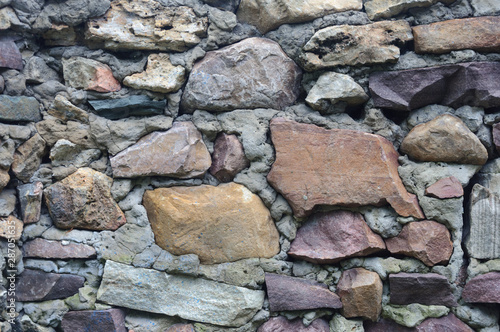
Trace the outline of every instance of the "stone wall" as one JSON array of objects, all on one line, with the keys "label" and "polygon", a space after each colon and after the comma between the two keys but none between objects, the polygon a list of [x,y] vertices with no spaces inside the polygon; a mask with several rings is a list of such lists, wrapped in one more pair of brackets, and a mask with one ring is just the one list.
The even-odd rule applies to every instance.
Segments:
[{"label": "stone wall", "polygon": [[137,331],[241,331],[499,331],[500,257],[500,3],[495,0],[343,0],[307,1],[226,0],[0,0],[0,186],[1,286],[1,331]]}]

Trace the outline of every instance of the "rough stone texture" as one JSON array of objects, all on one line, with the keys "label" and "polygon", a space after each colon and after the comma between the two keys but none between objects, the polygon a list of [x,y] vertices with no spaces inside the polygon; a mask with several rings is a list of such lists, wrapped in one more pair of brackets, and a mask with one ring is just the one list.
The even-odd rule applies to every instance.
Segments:
[{"label": "rough stone texture", "polygon": [[437,0],[371,0],[364,3],[365,10],[368,16],[372,20],[377,20],[383,18],[389,18],[395,16],[400,13],[407,11],[409,9],[419,7],[427,7],[433,5]]},{"label": "rough stone texture", "polygon": [[42,34],[44,41],[47,46],[72,46],[76,44],[77,40],[77,36],[74,28],[64,24],[53,24],[52,27]]},{"label": "rough stone texture", "polygon": [[474,9],[475,13],[475,16],[496,15],[500,14],[500,3],[494,0],[471,0],[471,4]]},{"label": "rough stone texture", "polygon": [[194,326],[191,324],[174,324],[166,330],[164,331],[167,332],[195,332]]},{"label": "rough stone texture", "polygon": [[15,296],[17,301],[45,301],[64,298],[71,296],[77,293],[79,288],[83,286],[85,278],[75,275],[63,274],[47,273],[35,270],[26,269],[22,274],[18,276],[16,284],[16,292]]},{"label": "rough stone texture", "polygon": [[187,276],[176,276],[153,270],[133,267],[107,260],[104,270],[103,279],[97,295],[99,301],[113,305],[149,312],[160,313],[171,316],[177,315],[184,319],[224,326],[241,326],[248,322],[262,306],[264,300],[265,292],[258,290],[252,290]]},{"label": "rough stone texture", "polygon": [[133,95],[128,97],[110,100],[109,99],[99,100],[92,100],[88,102],[94,109],[99,116],[114,120],[133,116],[163,115],[166,105],[166,100],[152,100],[148,97],[144,95]]},{"label": "rough stone texture", "polygon": [[300,319],[289,320],[282,316],[270,318],[267,322],[260,326],[257,332],[286,332],[290,331],[299,332],[329,332],[330,330],[328,322],[323,319],[317,319],[312,322],[310,326],[305,326]]},{"label": "rough stone texture", "polygon": [[23,65],[22,56],[19,50],[14,41],[10,40],[6,38],[0,38],[0,67],[21,70],[23,69]]},{"label": "rough stone texture", "polygon": [[217,187],[205,185],[193,187],[183,187],[161,188],[145,192],[143,202],[154,232],[156,242],[159,246],[175,255],[192,254],[197,254],[203,264],[210,264],[234,261],[245,258],[258,257],[270,258],[279,252],[278,234],[269,212],[260,199],[243,186],[235,183],[217,185]]},{"label": "rough stone texture", "polygon": [[340,210],[331,212],[316,214],[312,216],[308,222],[299,228],[295,239],[292,243],[288,255],[315,263],[335,263],[347,258],[361,256],[365,256],[385,249],[385,245],[381,237],[373,232],[365,222],[361,214],[353,212]]},{"label": "rough stone texture", "polygon": [[0,192],[0,216],[5,217],[9,216],[16,208],[17,199],[16,198],[16,191],[13,189],[5,189]]},{"label": "rough stone texture", "polygon": [[27,83],[31,83],[40,84],[49,81],[54,80],[58,81],[59,77],[58,73],[53,69],[48,66],[42,58],[35,56],[29,58],[23,71]]},{"label": "rough stone texture", "polygon": [[[446,53],[455,50],[470,49],[482,52],[500,52],[500,18],[495,16],[483,17],[457,19],[434,23],[427,25],[420,25],[412,28],[416,53],[438,53],[436,54]],[[455,33],[465,28],[466,26],[466,33]]]},{"label": "rough stone texture", "polygon": [[179,178],[189,178],[201,176],[208,170],[211,164],[210,154],[207,149],[202,139],[201,134],[191,122],[178,122],[173,125],[171,129],[165,132],[154,132],[142,138],[134,145],[126,149],[110,159],[114,177],[163,176],[167,176]]},{"label": "rough stone texture", "polygon": [[185,68],[181,66],[173,66],[169,58],[169,54],[151,54],[148,58],[147,68],[144,72],[125,77],[122,84],[137,89],[144,89],[156,92],[165,93],[175,92],[181,88],[185,80]]},{"label": "rough stone texture", "polygon": [[330,322],[330,331],[347,332],[363,332],[365,331],[363,327],[363,320],[357,319],[347,319],[343,317],[343,316],[339,314],[335,314]]},{"label": "rough stone texture", "polygon": [[92,230],[104,230],[106,229],[115,230],[126,222],[125,216],[111,196],[110,190],[112,182],[112,179],[101,173],[89,168],[82,168],[66,178],[52,185],[45,190],[45,202],[48,206],[51,217],[57,227],[64,229],[78,228]]},{"label": "rough stone texture", "polygon": [[298,96],[301,77],[301,70],[281,49],[276,42],[262,38],[248,38],[240,42],[216,51],[208,52],[203,59],[195,64],[189,76],[182,99],[182,107],[191,112],[198,109],[212,111],[227,111],[237,109],[245,109],[266,108],[281,109],[294,103]]},{"label": "rough stone texture", "polygon": [[64,79],[68,85],[74,88],[87,90],[91,90],[99,92],[115,92],[121,90],[121,85],[113,76],[111,69],[106,64],[90,59],[79,57],[74,57],[69,59],[63,59],[63,71]]},{"label": "rough stone texture", "polygon": [[497,123],[493,125],[492,131],[493,141],[497,152],[500,151],[500,123]]},{"label": "rough stone texture", "polygon": [[428,266],[433,266],[437,264],[446,264],[450,258],[453,252],[453,245],[449,231],[445,226],[434,221],[425,220],[418,222],[412,222],[404,226],[402,231],[398,236],[385,240],[387,248],[392,254],[402,254],[416,258],[420,260]]},{"label": "rough stone texture", "polygon": [[233,285],[251,288],[255,289],[259,289],[264,282],[265,278],[264,270],[262,269],[260,259],[256,258],[251,258],[249,259],[245,259],[234,262],[212,265],[200,265],[197,273],[205,278]]},{"label": "rough stone texture", "polygon": [[394,332],[416,332],[414,328],[409,328],[398,324],[392,321],[392,320],[381,319],[377,322],[368,321],[364,321],[364,332],[389,332],[387,331]]},{"label": "rough stone texture", "polygon": [[98,45],[104,48],[116,51],[131,49],[137,50],[183,51],[198,44],[206,34],[208,23],[207,18],[198,18],[193,9],[183,6],[176,7],[164,5],[159,2],[150,0],[142,1],[119,0],[112,3],[110,8],[103,17],[90,20],[86,34],[86,39],[89,43]]},{"label": "rough stone texture", "polygon": [[490,272],[485,274],[477,276],[471,279],[466,285],[462,293],[462,297],[466,302],[473,303],[500,303],[500,272]]},{"label": "rough stone texture", "polygon": [[64,121],[47,115],[44,120],[36,124],[36,129],[49,146],[53,146],[59,139],[66,139],[77,145],[87,148],[96,148],[97,146],[91,134],[89,125],[87,124],[76,121]]},{"label": "rough stone texture", "polygon": [[412,273],[389,274],[390,296],[390,303],[400,305],[405,305],[413,303],[419,303],[425,305],[433,305],[456,306],[458,305],[453,293],[450,285],[446,277],[435,273],[422,274]]},{"label": "rough stone texture", "polygon": [[362,0],[348,0],[344,1],[340,0],[314,1],[316,0],[278,2],[267,0],[259,0],[255,1],[249,0],[242,0],[237,11],[237,15],[239,20],[256,26],[263,35],[271,30],[273,30],[283,24],[298,23],[305,22],[333,13],[362,9]]},{"label": "rough stone texture", "polygon": [[36,182],[34,183],[30,183],[25,185],[21,185],[17,187],[18,194],[19,198],[21,215],[23,219],[24,224],[37,223],[40,219],[41,209],[42,204],[43,184],[40,182]]},{"label": "rough stone texture", "polygon": [[30,121],[37,122],[41,120],[40,107],[39,103],[36,99],[32,97],[20,96],[14,96],[0,95],[0,121],[12,122],[23,121]]},{"label": "rough stone texture", "polygon": [[437,117],[431,121],[415,126],[405,138],[401,145],[401,151],[407,154],[413,159],[420,161],[448,162],[455,163],[484,165],[488,159],[488,153],[486,149],[476,136],[468,128],[460,119],[452,115],[445,114]]},{"label": "rough stone texture", "polygon": [[265,279],[270,308],[271,311],[306,310],[325,308],[329,308],[338,309],[342,307],[340,299],[336,294],[331,292],[326,285],[314,281],[275,274],[267,273]]},{"label": "rough stone texture", "polygon": [[214,145],[214,151],[212,155],[212,164],[209,170],[212,175],[222,182],[227,182],[232,181],[235,176],[241,171],[249,166],[250,162],[245,155],[243,147],[236,135],[229,135],[225,133],[221,133],[216,139]]},{"label": "rough stone texture", "polygon": [[444,306],[434,306],[436,305],[427,306],[416,303],[411,304],[406,306],[388,305],[384,305],[382,315],[385,318],[390,319],[396,322],[397,324],[412,328],[420,324],[426,319],[430,317],[435,318],[444,316],[449,314],[450,309]]},{"label": "rough stone texture", "polygon": [[464,195],[464,191],[462,186],[459,180],[453,176],[443,178],[426,188],[425,195],[441,199],[454,198],[462,197]]},{"label": "rough stone texture", "polygon": [[500,76],[500,64],[496,62],[477,62],[475,63],[465,63],[424,68],[385,72],[376,72],[370,75],[369,85],[374,106],[396,110],[408,111],[432,104],[446,105],[456,108],[466,105],[488,108],[500,106],[500,91],[495,83]]},{"label": "rough stone texture", "polygon": [[[388,202],[399,215],[424,218],[415,196],[406,191],[397,173],[398,163],[398,154],[390,142],[380,136],[356,131],[339,129],[327,130],[314,125],[302,124],[280,118],[271,120],[271,135],[276,151],[276,160],[267,178],[273,187],[285,197],[298,217],[307,216],[317,205],[340,205],[344,206],[381,205]],[[372,188],[369,192],[365,190],[368,184]],[[300,145],[305,149],[296,149]]]},{"label": "rough stone texture", "polygon": [[12,238],[16,240],[16,241],[20,239],[22,234],[24,225],[22,221],[11,215],[7,217],[0,217],[0,237],[7,239]]},{"label": "rough stone texture", "polygon": [[439,318],[430,318],[426,320],[416,327],[416,332],[441,332],[445,331],[462,332],[473,332],[474,330],[464,323],[454,315],[451,312],[449,315]]},{"label": "rough stone texture", "polygon": [[53,259],[63,259],[86,258],[92,258],[96,256],[96,252],[94,248],[88,245],[76,243],[67,243],[56,241],[51,241],[40,238],[27,242],[23,246],[23,257]]},{"label": "rough stone texture", "polygon": [[0,191],[2,190],[6,187],[10,180],[10,175],[9,175],[7,170],[0,169]]},{"label": "rough stone texture", "polygon": [[399,21],[383,21],[359,26],[349,25],[345,25],[331,26],[320,30],[316,32],[303,48],[305,52],[301,56],[301,60],[306,70],[315,70],[343,65],[352,65],[352,66],[392,62],[396,62],[400,54],[400,49],[393,44],[403,44],[413,39],[409,24],[405,21]]},{"label": "rough stone texture", "polygon": [[49,114],[64,121],[78,121],[84,123],[88,123],[88,118],[89,116],[87,112],[78,107],[74,105],[65,97],[61,93],[54,98],[53,106],[49,109],[47,111]]},{"label": "rough stone texture", "polygon": [[128,332],[128,330],[125,326],[125,313],[122,309],[111,308],[113,309],[101,310],[93,310],[71,311],[67,312],[63,317],[61,324],[62,332],[76,332],[99,331]]},{"label": "rough stone texture", "polygon": [[343,303],[342,313],[346,318],[357,317],[362,317],[376,322],[382,310],[382,291],[383,285],[377,273],[366,270],[362,268],[356,268],[343,271],[337,286],[339,295]]},{"label": "rough stone texture", "polygon": [[31,138],[19,147],[16,151],[14,155],[14,159],[11,168],[12,171],[16,176],[18,178],[24,182],[28,182],[34,173],[40,165],[43,157],[46,151],[46,143],[44,139],[37,133]]}]

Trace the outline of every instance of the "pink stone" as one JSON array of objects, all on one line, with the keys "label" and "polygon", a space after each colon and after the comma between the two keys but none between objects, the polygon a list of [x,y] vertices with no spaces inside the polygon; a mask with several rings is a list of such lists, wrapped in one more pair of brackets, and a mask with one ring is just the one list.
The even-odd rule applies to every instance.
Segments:
[{"label": "pink stone", "polygon": [[439,180],[430,186],[425,190],[425,195],[441,199],[454,198],[462,197],[464,194],[463,188],[459,180],[453,176],[443,178]]},{"label": "pink stone", "polygon": [[0,39],[0,67],[13,69],[22,70],[23,68],[22,56],[14,41],[4,39]]},{"label": "pink stone", "polygon": [[462,293],[462,297],[466,302],[473,303],[496,303],[500,304],[500,272],[490,272],[485,274],[477,276],[471,279],[466,285]]},{"label": "pink stone", "polygon": [[215,176],[219,181],[224,182],[232,181],[236,174],[250,165],[249,161],[246,157],[242,145],[236,136],[237,135],[229,135],[222,133],[216,138],[214,146],[214,151],[212,157],[212,164],[209,170],[211,174]]},{"label": "pink stone", "polygon": [[427,319],[415,328],[417,332],[442,332],[446,331],[459,332],[474,332],[474,330],[464,323],[454,315],[451,312],[449,315],[439,318],[431,318]]}]

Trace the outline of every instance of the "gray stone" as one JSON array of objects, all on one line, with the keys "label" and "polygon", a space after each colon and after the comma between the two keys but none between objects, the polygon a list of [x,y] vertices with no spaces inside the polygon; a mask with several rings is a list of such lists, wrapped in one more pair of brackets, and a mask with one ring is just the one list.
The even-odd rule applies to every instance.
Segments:
[{"label": "gray stone", "polygon": [[200,265],[198,271],[200,275],[212,280],[222,282],[228,284],[256,289],[259,289],[264,282],[264,271],[260,266],[260,261],[256,258],[252,258],[250,259],[245,259],[234,262],[211,265]]},{"label": "gray stone", "polygon": [[168,251],[162,250],[160,254],[154,263],[153,268],[160,271],[165,271],[168,273],[179,274],[177,273],[190,275],[197,276],[200,263],[198,256],[194,254],[190,254],[177,256],[172,255]]},{"label": "gray stone", "polygon": [[500,11],[500,3],[494,0],[471,0],[471,4],[474,10],[474,16],[499,15]]},{"label": "gray stone", "polygon": [[102,152],[98,149],[82,149],[82,147],[71,142],[65,139],[62,139],[57,141],[55,145],[51,148],[49,157],[51,160],[51,165],[54,167],[62,166],[67,167],[73,166],[75,168],[87,167],[92,162],[99,158]]},{"label": "gray stone", "polygon": [[347,319],[341,315],[339,314],[335,314],[329,324],[330,324],[330,331],[339,332],[363,332],[365,331],[363,327],[363,321],[358,319]]},{"label": "gray stone", "polygon": [[14,155],[16,147],[15,141],[9,138],[8,138],[6,139],[2,139],[0,146],[0,169],[4,170],[8,170],[10,167],[14,159]]},{"label": "gray stone", "polygon": [[158,246],[156,244],[152,244],[151,246],[147,248],[143,251],[135,256],[132,262],[132,265],[136,267],[149,268],[151,268],[155,262],[162,251],[162,249]]},{"label": "gray stone", "polygon": [[237,16],[233,13],[228,11],[220,10],[216,8],[209,8],[209,20],[215,24],[218,28],[227,31],[232,31],[238,23]]},{"label": "gray stone", "polygon": [[[26,79],[24,75],[20,72],[16,70],[11,69],[6,71],[2,74],[5,81],[5,94],[16,96],[20,96],[24,94],[26,90]],[[38,85],[32,88],[34,90],[38,89]]]},{"label": "gray stone", "polygon": [[103,15],[110,7],[110,0],[82,0],[84,1],[76,0],[69,0],[62,3],[58,2],[49,2],[42,10],[35,23],[35,27],[42,29],[49,28],[51,23],[63,23],[73,27],[87,21],[89,18]]},{"label": "gray stone", "polygon": [[330,332],[328,322],[323,319],[317,319],[313,321],[311,325],[306,326],[300,319],[289,320],[282,316],[278,316],[270,319],[259,327],[258,332],[284,332],[288,331],[301,332]]},{"label": "gray stone", "polygon": [[42,58],[35,56],[29,58],[23,71],[26,78],[27,83],[31,83],[40,84],[52,80],[59,80],[59,75],[54,69],[50,68]]},{"label": "gray stone", "polygon": [[39,303],[27,303],[23,304],[24,313],[30,317],[32,321],[36,322],[42,326],[46,326],[57,327],[60,323],[65,313],[69,310],[67,306],[63,300],[54,300],[52,301],[46,301]]},{"label": "gray stone", "polygon": [[205,135],[211,140],[215,139],[217,135],[222,129],[220,123],[219,123],[215,114],[204,111],[197,110],[193,113],[192,120],[193,122],[200,132],[201,132]]},{"label": "gray stone", "polygon": [[31,97],[21,96],[14,96],[0,95],[0,120],[9,122],[24,121],[31,121],[36,122],[41,120],[41,116],[39,108],[40,106],[38,102],[35,98]]},{"label": "gray stone", "polygon": [[369,257],[365,258],[356,258],[343,261],[341,265],[343,269],[350,269],[356,267],[362,267],[368,270],[378,273],[382,280],[386,280],[389,275],[393,273],[407,272],[408,273],[426,273],[430,271],[429,267],[425,266],[421,261],[410,258],[399,259],[392,257],[385,258],[377,257]]},{"label": "gray stone", "polygon": [[437,306],[435,305],[427,306],[420,304],[414,303],[406,306],[392,305],[383,305],[382,316],[383,318],[390,319],[401,325],[408,327],[415,327],[428,318],[436,318],[446,316],[450,311],[450,309],[444,306]]},{"label": "gray stone", "polygon": [[166,100],[155,101],[144,95],[135,95],[124,98],[116,99],[92,100],[88,100],[89,104],[93,107],[97,115],[108,119],[115,120],[132,116],[141,116],[162,115],[166,106]]},{"label": "gray stone", "polygon": [[172,317],[158,314],[148,313],[141,311],[128,310],[128,312],[125,318],[125,323],[127,327],[135,332],[165,332],[168,328],[174,324],[178,323],[180,319],[176,317]]},{"label": "gray stone", "polygon": [[88,113],[72,104],[68,99],[61,94],[57,94],[55,98],[52,106],[47,112],[51,115],[64,121],[72,120],[77,121],[84,123],[88,123]]},{"label": "gray stone", "polygon": [[416,126],[420,124],[428,122],[440,115],[447,114],[454,114],[454,110],[450,107],[436,104],[431,104],[433,105],[428,105],[418,109],[412,110],[406,120],[407,126],[408,124],[408,129],[412,129]]},{"label": "gray stone", "polygon": [[43,186],[41,182],[36,182],[34,183],[30,183],[25,185],[21,185],[17,187],[20,205],[21,215],[23,219],[24,224],[37,223],[40,219],[43,189]]},{"label": "gray stone", "polygon": [[379,234],[384,238],[393,237],[398,235],[401,230],[403,226],[397,220],[398,214],[392,209],[388,207],[364,207],[361,211],[368,226],[375,232]]},{"label": "gray stone", "polygon": [[111,189],[111,194],[112,196],[117,202],[121,200],[126,197],[133,187],[133,185],[132,180],[128,179],[113,179],[113,183]]},{"label": "gray stone", "polygon": [[455,111],[455,115],[461,119],[467,126],[472,132],[476,133],[479,129],[483,123],[483,118],[485,114],[483,109],[478,107],[472,107],[467,105],[459,108]]},{"label": "gray stone", "polygon": [[16,193],[15,189],[4,189],[4,190],[0,192],[0,216],[2,217],[6,217],[10,215],[15,210],[17,201],[16,197]]},{"label": "gray stone", "polygon": [[85,148],[96,148],[97,145],[90,133],[90,125],[74,121],[68,121],[66,122],[49,115],[44,118],[44,120],[36,124],[36,129],[49,146],[53,146],[59,139],[65,139],[70,141]]},{"label": "gray stone", "polygon": [[484,305],[463,304],[453,310],[454,313],[457,317],[466,322],[472,327],[477,329],[495,326],[497,323],[500,316],[500,312],[493,307],[489,307]]},{"label": "gray stone", "polygon": [[438,1],[436,0],[392,0],[388,1],[380,0],[370,0],[365,2],[365,10],[368,16],[372,20],[376,20],[384,18],[389,18],[406,11],[411,8],[422,7],[428,7]]}]

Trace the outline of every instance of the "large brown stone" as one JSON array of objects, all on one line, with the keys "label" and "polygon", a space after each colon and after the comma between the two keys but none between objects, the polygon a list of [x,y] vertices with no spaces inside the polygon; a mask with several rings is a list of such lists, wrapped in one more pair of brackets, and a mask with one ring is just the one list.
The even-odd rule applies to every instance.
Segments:
[{"label": "large brown stone", "polygon": [[439,318],[429,318],[416,327],[416,332],[449,332],[474,332],[474,330],[455,316],[455,315],[451,313],[446,316]]},{"label": "large brown stone", "polygon": [[214,151],[212,157],[212,164],[210,168],[210,173],[216,177],[219,181],[224,182],[232,181],[236,174],[250,165],[250,161],[246,158],[243,147],[236,135],[229,135],[222,132],[216,139],[214,145]]},{"label": "large brown stone", "polygon": [[166,176],[180,178],[189,178],[201,176],[208,170],[211,165],[211,157],[202,138],[201,134],[191,122],[176,122],[167,132],[154,132],[141,138],[137,143],[129,147],[110,159],[114,177],[162,176]]},{"label": "large brown stone", "polygon": [[46,301],[56,299],[66,298],[77,293],[79,288],[83,287],[85,279],[80,276],[65,274],[47,273],[40,271],[26,269],[18,278],[16,284],[16,292],[15,296],[17,301]]},{"label": "large brown stone", "polygon": [[92,230],[115,230],[126,222],[125,216],[113,199],[110,192],[112,179],[104,174],[89,168],[82,168],[71,175],[45,189],[44,196],[52,219],[56,227],[64,229],[78,228]]},{"label": "large brown stone", "polygon": [[291,320],[291,322],[282,316],[272,318],[258,328],[257,332],[309,332],[329,332],[330,330],[328,322],[323,319],[317,319],[312,322],[309,326],[305,326],[300,319]]},{"label": "large brown stone", "polygon": [[380,136],[357,131],[337,129],[327,130],[314,125],[302,124],[280,118],[271,120],[271,135],[276,151],[276,160],[267,178],[271,185],[285,197],[290,204],[296,216],[303,217],[311,213],[316,206],[327,205],[353,206],[372,205],[378,206],[389,203],[397,213],[403,216],[412,216],[423,219],[424,216],[418,204],[416,196],[407,192],[398,174],[398,154],[391,143]]},{"label": "large brown stone", "polygon": [[401,145],[401,151],[410,156],[410,158],[420,161],[442,162],[481,165],[485,164],[488,158],[488,153],[486,149],[474,133],[471,132],[462,120],[450,114],[443,114],[428,122],[415,126],[405,138]]},{"label": "large brown stone", "polygon": [[23,257],[51,259],[67,259],[88,258],[92,258],[96,256],[96,250],[92,247],[88,245],[77,243],[64,244],[58,241],[51,241],[40,238],[27,242],[23,246]]},{"label": "large brown stone", "polygon": [[128,330],[125,325],[125,313],[122,309],[112,308],[113,309],[101,310],[92,310],[70,311],[63,316],[61,323],[62,332],[81,332],[98,331],[121,332],[127,332]]},{"label": "large brown stone", "polygon": [[426,188],[425,195],[441,199],[454,198],[458,198],[463,196],[464,194],[463,188],[460,181],[454,176],[443,178]]},{"label": "large brown stone", "polygon": [[485,274],[477,276],[471,279],[466,285],[462,293],[462,297],[466,302],[473,303],[496,303],[500,304],[500,272],[490,272]]},{"label": "large brown stone", "polygon": [[42,158],[46,151],[46,143],[44,139],[37,133],[32,137],[20,146],[16,151],[14,155],[14,160],[11,166],[12,171],[16,176],[18,178],[24,182],[28,182],[31,177],[41,164]]},{"label": "large brown stone", "polygon": [[108,65],[102,63],[94,60],[80,57],[75,57],[62,60],[64,79],[68,85],[74,88],[87,90],[91,90],[99,92],[115,92],[121,90],[121,85],[113,76],[111,69]]},{"label": "large brown stone", "polygon": [[335,263],[347,258],[365,256],[385,249],[385,245],[383,239],[378,235],[373,232],[365,222],[361,214],[348,211],[335,211],[331,212],[323,213],[313,215],[307,223],[300,227],[288,253],[292,257],[298,258],[315,263]]},{"label": "large brown stone", "polygon": [[362,268],[357,268],[344,271],[337,286],[339,295],[342,301],[343,306],[342,311],[343,315],[347,318],[360,317],[376,321],[381,313],[382,307],[382,299],[383,285],[377,273],[366,270]]},{"label": "large brown stone", "polygon": [[227,183],[216,187],[207,185],[192,187],[183,187],[161,188],[145,192],[143,200],[155,237],[156,244],[175,255],[194,254],[198,255],[202,264],[211,264],[234,261],[245,258],[258,257],[270,258],[279,252],[279,236],[269,212],[258,196],[254,195],[244,186],[234,183]]},{"label": "large brown stone", "polygon": [[[433,23],[428,25],[423,25],[412,27],[413,32],[415,48],[416,53],[446,53],[454,50],[471,49],[482,52],[500,52],[500,17],[496,16],[488,16],[484,17],[466,18]],[[455,33],[460,30],[463,33]]]},{"label": "large brown stone", "polygon": [[402,230],[398,236],[391,238],[385,240],[387,248],[392,254],[402,254],[416,258],[420,260],[428,266],[433,266],[437,264],[446,264],[452,255],[453,247],[450,234],[448,230],[445,226],[434,221],[425,220],[418,222],[412,222],[404,226]]}]

